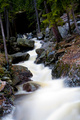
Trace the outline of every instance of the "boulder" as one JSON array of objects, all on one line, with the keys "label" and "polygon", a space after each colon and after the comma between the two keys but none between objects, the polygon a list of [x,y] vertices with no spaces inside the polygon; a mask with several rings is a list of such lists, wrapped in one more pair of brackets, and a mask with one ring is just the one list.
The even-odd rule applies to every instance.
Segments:
[{"label": "boulder", "polygon": [[42,37],[44,37],[42,32],[38,33],[37,34],[37,39],[40,40],[44,38]]},{"label": "boulder", "polygon": [[69,28],[68,30],[68,23],[66,23],[66,24],[62,26],[58,26],[59,31],[63,39],[64,38],[68,35]]},{"label": "boulder", "polygon": [[18,65],[13,65],[11,69],[12,76],[13,86],[18,85],[16,84],[20,84],[24,82],[31,81],[30,77],[34,76],[32,74],[28,69],[28,68]]},{"label": "boulder", "polygon": [[50,29],[47,27],[45,30],[45,37],[48,38],[50,33]]},{"label": "boulder", "polygon": [[18,46],[22,47],[31,48],[33,49],[34,47],[34,41],[27,39],[21,38],[17,38],[17,42]]},{"label": "boulder", "polygon": [[29,82],[27,84],[26,82],[23,86],[23,90],[24,90],[28,92],[32,92],[36,90],[41,86],[35,83]]},{"label": "boulder", "polygon": [[46,60],[46,51],[43,51],[40,56],[37,57],[35,61],[35,63],[40,64],[40,63],[44,63]]},{"label": "boulder", "polygon": [[30,55],[27,53],[17,52],[19,53],[16,53],[11,55],[12,59],[12,63],[17,63],[23,61],[28,60]]},{"label": "boulder", "polygon": [[36,49],[36,53],[38,54],[39,57],[41,55],[44,50],[45,52],[45,49],[43,48],[38,48],[40,49]]}]

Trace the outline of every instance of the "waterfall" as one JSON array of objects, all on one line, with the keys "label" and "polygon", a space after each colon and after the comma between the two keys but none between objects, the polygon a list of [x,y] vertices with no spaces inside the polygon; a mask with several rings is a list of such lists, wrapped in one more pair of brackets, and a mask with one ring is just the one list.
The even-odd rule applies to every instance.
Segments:
[{"label": "waterfall", "polygon": [[1,119],[4,120],[80,120],[80,87],[73,87],[75,88],[65,87],[64,84],[65,78],[61,79],[56,79],[52,80],[51,74],[51,70],[47,67],[43,67],[45,66],[42,64],[38,64],[38,65],[34,63],[35,60],[37,55],[35,51],[37,48],[41,47],[40,41],[33,39],[35,42],[35,49],[30,51],[28,53],[30,54],[30,58],[29,60],[18,64],[23,66],[28,67],[29,70],[33,73],[33,77],[31,78],[33,81],[34,82],[40,84],[41,87],[36,91],[32,93],[28,93],[24,91],[20,85],[19,90],[17,94],[25,94],[25,96],[23,96],[19,99],[15,101],[15,106],[13,109],[12,113],[8,115]]}]

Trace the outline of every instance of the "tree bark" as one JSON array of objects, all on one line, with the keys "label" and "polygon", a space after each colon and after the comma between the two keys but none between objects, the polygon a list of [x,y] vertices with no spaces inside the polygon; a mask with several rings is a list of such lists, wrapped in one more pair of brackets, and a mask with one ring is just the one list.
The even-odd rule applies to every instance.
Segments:
[{"label": "tree bark", "polygon": [[10,36],[9,31],[9,21],[8,14],[8,10],[6,10],[5,6],[4,8],[4,16],[5,20],[6,28],[7,40],[9,40],[9,34]]},{"label": "tree bark", "polygon": [[71,11],[72,11],[72,12],[74,23],[78,34],[80,34],[80,32],[77,25],[76,18],[75,17],[73,7]]},{"label": "tree bark", "polygon": [[38,32],[40,32],[40,26],[39,21],[38,12],[36,4],[36,0],[34,0],[34,3],[36,16],[38,28]]},{"label": "tree bark", "polygon": [[[57,23],[53,24],[52,30],[57,42],[57,43],[61,41],[62,38],[60,34],[57,26],[56,24]],[[52,11],[49,9],[48,9],[46,1],[44,1],[45,11],[46,9],[46,14],[50,12]]]},{"label": "tree bark", "polygon": [[3,40],[4,46],[5,54],[7,65],[9,64],[8,57],[7,49],[6,45],[6,41],[4,31],[2,20],[1,16],[1,12],[0,14],[0,23],[1,29]]},{"label": "tree bark", "polygon": [[46,13],[50,13],[49,12],[46,1],[44,1],[44,5],[46,12]]},{"label": "tree bark", "polygon": [[8,10],[6,10],[7,22],[6,21],[7,25],[6,23],[7,33],[7,40],[9,40],[9,21],[8,14]]},{"label": "tree bark", "polygon": [[60,34],[56,25],[54,23],[52,28],[53,32],[53,33],[57,41],[57,43],[61,41],[62,38]]},{"label": "tree bark", "polygon": [[69,33],[71,34],[71,30],[70,21],[69,13],[70,12],[66,11],[67,12],[67,16],[69,29]]}]

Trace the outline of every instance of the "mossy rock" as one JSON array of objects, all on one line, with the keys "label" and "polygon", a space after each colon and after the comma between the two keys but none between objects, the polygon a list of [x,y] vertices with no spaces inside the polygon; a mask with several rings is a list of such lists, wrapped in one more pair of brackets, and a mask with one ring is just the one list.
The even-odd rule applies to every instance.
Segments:
[{"label": "mossy rock", "polygon": [[80,65],[78,65],[74,64],[70,70],[69,74],[68,75],[69,77],[72,81],[72,85],[75,86],[80,86]]},{"label": "mossy rock", "polygon": [[70,69],[70,65],[66,63],[61,62],[63,61],[58,61],[55,65],[53,69],[52,70],[52,77],[54,78],[58,78],[63,77],[68,75]]}]

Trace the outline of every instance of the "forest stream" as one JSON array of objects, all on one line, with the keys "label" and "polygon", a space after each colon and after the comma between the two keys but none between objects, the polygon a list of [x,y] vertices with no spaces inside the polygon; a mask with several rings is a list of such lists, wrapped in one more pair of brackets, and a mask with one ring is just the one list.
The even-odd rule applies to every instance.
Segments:
[{"label": "forest stream", "polygon": [[51,72],[51,71],[48,67],[44,67],[44,65],[42,64],[35,64],[34,62],[37,56],[35,50],[36,49],[41,47],[40,41],[36,40],[36,38],[32,39],[35,41],[35,49],[33,50],[32,50],[28,52],[30,55],[30,59],[27,61],[22,62],[16,65],[21,65],[26,67],[32,72],[33,76],[31,79],[33,80],[33,83],[36,83],[40,85],[40,88],[37,90],[33,92],[27,92],[22,89],[22,86],[19,86],[19,91],[15,94],[18,95],[22,95],[21,97],[15,100],[15,105],[13,109],[12,113],[9,114],[3,118],[1,119],[4,120],[80,120],[80,87],[67,87],[64,85],[65,81],[65,78],[56,79],[52,79]]}]

